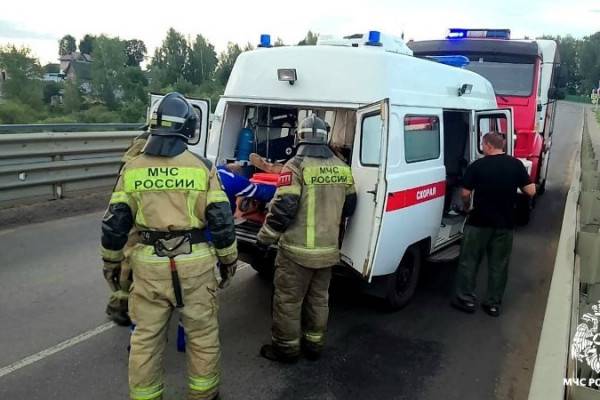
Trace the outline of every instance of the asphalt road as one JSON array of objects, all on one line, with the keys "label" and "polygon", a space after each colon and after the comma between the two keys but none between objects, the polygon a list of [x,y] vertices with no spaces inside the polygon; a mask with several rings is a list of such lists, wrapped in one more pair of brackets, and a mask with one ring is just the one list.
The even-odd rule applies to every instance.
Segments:
[{"label": "asphalt road", "polygon": [[[525,399],[532,373],[560,228],[570,166],[583,116],[582,106],[563,102],[559,107],[547,193],[539,200],[531,224],[517,231],[503,316],[495,320],[480,311],[473,315],[461,314],[448,306],[455,263],[428,265],[416,297],[404,310],[394,313],[385,312],[377,300],[359,293],[353,284],[337,281],[332,289],[329,341],[324,357],[317,364],[304,360],[293,366],[275,365],[257,356],[259,347],[270,339],[270,284],[260,279],[249,267],[241,269],[231,287],[221,293],[222,395],[223,399],[475,399]],[[101,275],[98,254],[100,212],[0,231],[0,400],[23,399],[125,399],[127,395],[127,345],[129,333],[126,328],[104,326],[105,331],[92,331],[107,322],[103,313],[108,290]],[[166,359],[166,399],[181,399],[185,386],[184,355],[176,352],[172,333]],[[14,371],[3,368],[48,348],[52,354],[43,353],[28,365]],[[55,348],[57,344],[90,330],[95,335]],[[482,267],[480,290],[484,289],[485,271]]]}]

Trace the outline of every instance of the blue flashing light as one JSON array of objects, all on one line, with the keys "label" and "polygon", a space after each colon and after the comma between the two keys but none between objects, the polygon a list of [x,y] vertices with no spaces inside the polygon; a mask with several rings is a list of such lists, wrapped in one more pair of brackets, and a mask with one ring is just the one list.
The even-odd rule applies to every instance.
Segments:
[{"label": "blue flashing light", "polygon": [[428,56],[427,58],[431,59],[439,63],[456,67],[462,68],[468,65],[470,61],[467,56],[457,55],[451,55],[449,56]]},{"label": "blue flashing light", "polygon": [[381,38],[381,33],[378,31],[369,31],[368,36],[368,40],[365,45],[372,46],[382,46],[382,43],[380,42]]},{"label": "blue flashing light", "polygon": [[268,48],[272,47],[271,42],[271,38],[269,34],[261,34],[260,39],[260,45],[259,43],[258,47],[263,47]]},{"label": "blue flashing light", "polygon": [[455,39],[464,39],[468,38],[481,39],[503,39],[507,40],[510,39],[510,29],[472,29],[454,28],[450,28],[448,35],[445,37],[450,40]]},{"label": "blue flashing light", "polygon": [[461,29],[451,28],[447,36],[447,39],[463,39],[467,37],[467,30],[465,29]]}]

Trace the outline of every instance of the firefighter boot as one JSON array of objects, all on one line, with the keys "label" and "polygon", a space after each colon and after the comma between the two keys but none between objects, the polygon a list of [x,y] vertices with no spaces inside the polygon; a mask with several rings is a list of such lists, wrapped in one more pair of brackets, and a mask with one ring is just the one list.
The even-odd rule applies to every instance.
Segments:
[{"label": "firefighter boot", "polygon": [[266,344],[261,347],[260,351],[260,355],[268,360],[273,361],[284,363],[294,363],[298,361],[299,357],[298,355],[289,355],[282,351],[276,346],[272,344]]}]

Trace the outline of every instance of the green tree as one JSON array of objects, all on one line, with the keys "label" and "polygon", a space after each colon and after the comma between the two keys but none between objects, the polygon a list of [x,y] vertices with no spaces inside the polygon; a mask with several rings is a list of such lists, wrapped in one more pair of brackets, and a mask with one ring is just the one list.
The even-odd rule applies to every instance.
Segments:
[{"label": "green tree", "polygon": [[161,71],[160,78],[161,79],[160,86],[162,87],[174,84],[180,77],[184,75],[187,67],[189,48],[187,42],[182,34],[171,28],[168,31],[165,39],[160,47],[156,49],[152,62],[151,69],[157,68]]},{"label": "green tree", "polygon": [[582,86],[582,90],[581,94],[588,96],[593,88],[597,88],[600,80],[600,31],[583,39],[579,56],[580,62],[580,71],[582,79],[581,86]]},{"label": "green tree", "polygon": [[95,36],[88,34],[87,33],[81,41],[80,39],[79,46],[79,51],[83,54],[92,54],[93,50],[94,42],[96,38]]},{"label": "green tree", "polygon": [[60,65],[55,63],[49,63],[43,66],[43,73],[59,73],[60,71]]},{"label": "green tree", "polygon": [[75,51],[76,51],[77,47],[75,38],[72,35],[68,34],[64,36],[59,40],[59,55],[61,56],[70,54]]},{"label": "green tree", "polygon": [[66,81],[64,85],[63,100],[63,105],[65,113],[72,113],[79,112],[81,108],[82,102],[82,97],[79,89],[77,84],[70,81]]},{"label": "green tree", "polygon": [[239,45],[235,43],[229,42],[226,50],[222,52],[219,56],[219,61],[215,75],[217,81],[223,85],[226,85],[234,65],[237,58],[242,52],[242,50]]},{"label": "green tree", "polygon": [[305,38],[298,42],[298,45],[316,45],[318,38],[318,34],[313,32],[309,30],[306,35]]},{"label": "green tree", "polygon": [[127,57],[127,65],[130,66],[139,67],[140,63],[144,60],[147,53],[147,49],[145,43],[141,40],[136,39],[133,39],[125,41],[125,50]]},{"label": "green tree", "polygon": [[43,97],[44,103],[49,104],[50,104],[53,96],[58,96],[62,90],[62,86],[59,82],[49,81],[44,83],[43,90]]},{"label": "green tree", "polygon": [[31,55],[30,49],[24,47],[18,48],[12,44],[5,47],[0,47],[0,68],[5,70],[8,78],[2,85],[3,94],[7,99],[16,100],[33,108],[42,107],[43,91],[41,78],[42,74],[42,69],[38,60]]},{"label": "green tree", "polygon": [[186,76],[190,82],[196,85],[200,85],[204,82],[212,78],[216,68],[218,61],[214,46],[201,35],[197,35],[193,44],[189,50],[189,59]]},{"label": "green tree", "polygon": [[101,34],[96,40],[94,44],[92,70],[92,86],[93,92],[110,110],[118,108],[117,94],[121,89],[127,58],[125,51],[125,43],[118,38],[110,38]]},{"label": "green tree", "polygon": [[148,81],[143,71],[138,66],[128,66],[122,71],[121,82],[121,87],[123,94],[123,100],[125,103],[129,102],[138,101],[138,100],[144,103],[147,101],[147,91]]}]

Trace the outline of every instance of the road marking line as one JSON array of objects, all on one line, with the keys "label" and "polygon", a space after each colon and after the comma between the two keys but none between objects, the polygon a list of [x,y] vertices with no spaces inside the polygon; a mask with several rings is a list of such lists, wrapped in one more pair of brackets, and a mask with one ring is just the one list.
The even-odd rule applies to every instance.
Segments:
[{"label": "road marking line", "polygon": [[112,322],[108,322],[72,338],[66,340],[56,345],[32,355],[0,369],[0,378],[29,365],[42,360],[50,356],[100,334],[118,325]]}]

